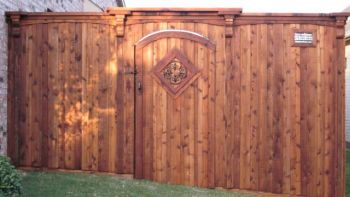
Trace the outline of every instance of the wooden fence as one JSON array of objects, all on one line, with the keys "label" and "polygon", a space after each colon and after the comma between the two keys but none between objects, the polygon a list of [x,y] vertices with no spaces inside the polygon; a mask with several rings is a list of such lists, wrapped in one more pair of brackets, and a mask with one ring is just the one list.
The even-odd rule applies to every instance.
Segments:
[{"label": "wooden fence", "polygon": [[138,9],[114,8],[105,13],[31,13],[15,12],[7,13],[9,26],[8,111],[8,154],[17,166],[59,169],[71,169],[131,174],[138,178],[205,187],[222,187],[306,196],[344,196],[344,147],[345,143],[344,130],[344,25],[347,14],[242,14],[240,9]]}]

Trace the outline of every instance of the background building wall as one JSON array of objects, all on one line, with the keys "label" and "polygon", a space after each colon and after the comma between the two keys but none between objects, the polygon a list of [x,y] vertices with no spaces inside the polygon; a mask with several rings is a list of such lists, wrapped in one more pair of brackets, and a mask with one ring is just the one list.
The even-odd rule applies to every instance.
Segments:
[{"label": "background building wall", "polygon": [[88,4],[89,6],[87,11],[102,11],[108,7],[120,5],[121,0],[0,0],[0,155],[6,154],[7,136],[7,69],[7,25],[5,19],[5,11],[16,11],[39,12],[44,12],[48,9],[55,12],[79,12],[84,11],[84,5]]},{"label": "background building wall", "polygon": [[346,101],[345,99],[346,105],[346,119],[345,123],[346,133],[346,137],[347,147],[350,147],[350,45],[346,46],[346,57],[347,59],[345,77],[346,75],[346,83],[345,88],[346,86],[346,93],[345,91],[346,97]]},{"label": "background building wall", "polygon": [[89,12],[100,12],[103,8],[99,6],[94,2],[89,0],[84,0],[83,5],[83,7],[84,11]]}]

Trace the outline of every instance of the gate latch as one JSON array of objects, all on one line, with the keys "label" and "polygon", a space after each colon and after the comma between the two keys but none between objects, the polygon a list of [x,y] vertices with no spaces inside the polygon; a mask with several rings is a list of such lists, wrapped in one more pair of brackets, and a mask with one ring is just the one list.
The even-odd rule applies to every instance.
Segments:
[{"label": "gate latch", "polygon": [[138,73],[136,69],[135,70],[133,69],[128,68],[124,73],[125,74],[136,75]]},{"label": "gate latch", "polygon": [[142,89],[142,85],[140,81],[138,81],[137,84],[137,88],[140,92]]}]

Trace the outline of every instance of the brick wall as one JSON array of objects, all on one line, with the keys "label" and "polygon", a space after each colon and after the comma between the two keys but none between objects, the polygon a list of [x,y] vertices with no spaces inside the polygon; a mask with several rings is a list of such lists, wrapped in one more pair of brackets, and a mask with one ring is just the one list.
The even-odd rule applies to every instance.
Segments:
[{"label": "brick wall", "polygon": [[[47,10],[48,8],[55,12],[70,11],[75,12],[83,11],[83,4],[84,0],[0,0],[0,155],[6,154],[6,150],[7,140],[6,142],[7,135],[6,130],[7,132],[7,25],[5,21],[5,11],[19,11],[38,12],[42,12]],[[116,6],[117,4],[116,0],[90,0],[100,7],[104,9],[110,6]]]}]

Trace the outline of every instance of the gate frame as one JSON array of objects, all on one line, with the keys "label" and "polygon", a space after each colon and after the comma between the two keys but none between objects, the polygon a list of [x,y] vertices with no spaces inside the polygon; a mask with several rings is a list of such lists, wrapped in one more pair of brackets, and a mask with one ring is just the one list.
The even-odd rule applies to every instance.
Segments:
[{"label": "gate frame", "polygon": [[197,33],[191,31],[174,29],[170,29],[166,30],[162,30],[153,32],[143,37],[139,41],[134,44],[134,62],[135,75],[134,79],[135,89],[134,88],[135,94],[135,105],[134,112],[135,116],[134,121],[135,121],[134,142],[134,177],[137,179],[144,179],[143,166],[143,109],[143,73],[142,62],[139,61],[143,59],[137,58],[138,54],[142,53],[142,49],[149,44],[160,39],[169,38],[174,38],[190,40],[201,44],[214,51],[215,54],[216,49],[216,45],[212,43],[209,39]]}]

